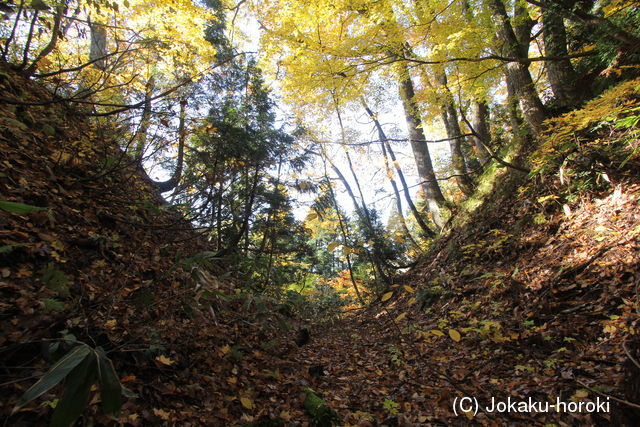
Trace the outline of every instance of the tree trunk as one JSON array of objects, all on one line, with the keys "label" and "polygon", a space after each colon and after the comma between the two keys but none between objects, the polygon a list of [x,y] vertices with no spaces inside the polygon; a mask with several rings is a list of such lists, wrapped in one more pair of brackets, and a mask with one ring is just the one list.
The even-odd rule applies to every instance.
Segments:
[{"label": "tree trunk", "polygon": [[405,63],[401,62],[399,76],[399,92],[405,114],[409,134],[409,138],[414,156],[418,172],[428,209],[432,216],[434,222],[438,228],[442,228],[446,224],[445,211],[445,200],[438,183],[433,167],[426,139],[421,125],[421,121],[416,103],[414,98],[415,94],[413,84],[410,77],[408,68]]},{"label": "tree trunk", "polygon": [[565,59],[554,60],[550,60],[546,63],[548,79],[554,94],[560,106],[568,109],[576,106],[580,101],[580,94],[576,85],[576,73],[568,57],[566,32],[562,16],[557,13],[553,8],[542,8],[543,32],[543,37],[545,49],[545,55],[549,57],[565,57]]},{"label": "tree trunk", "polygon": [[[546,111],[537,93],[527,65],[526,61],[506,63],[506,77],[513,89],[514,93],[517,98],[524,117],[535,137],[539,136],[543,129],[543,122],[546,117]],[[497,40],[501,45],[502,54],[509,57],[527,59],[522,56],[523,50],[509,18],[502,0],[487,0],[488,6],[491,12],[495,27]]]},{"label": "tree trunk", "polygon": [[246,232],[248,232],[250,220],[256,195],[258,184],[260,180],[260,169],[259,165],[256,165],[254,174],[251,185],[250,191],[245,202],[244,210],[239,230],[232,238],[227,246],[216,253],[216,256],[224,256],[237,251],[240,243]]},{"label": "tree trunk", "polygon": [[610,20],[606,18],[591,14],[583,7],[573,2],[569,2],[565,7],[562,2],[556,1],[546,2],[542,0],[524,0],[544,10],[554,6],[555,12],[573,21],[579,22],[586,26],[596,29],[606,29],[606,33],[621,43],[621,49],[627,52],[636,52],[640,51],[640,38],[633,34],[619,27]]},{"label": "tree trunk", "polygon": [[180,110],[178,136],[179,141],[178,152],[178,156],[176,168],[170,179],[162,182],[155,182],[153,183],[160,192],[170,191],[176,187],[180,181],[183,169],[184,153],[186,134],[185,124],[186,112],[186,107],[187,103],[185,99],[180,102]]},{"label": "tree trunk", "polygon": [[473,102],[472,115],[472,123],[474,130],[477,134],[472,137],[474,144],[476,155],[484,166],[490,159],[490,155],[486,149],[484,142],[489,145],[491,139],[488,125],[489,113],[488,105],[483,101],[476,101]]},{"label": "tree trunk", "polygon": [[90,62],[95,61],[92,65],[101,70],[105,70],[106,66],[107,46],[107,34],[105,26],[94,22],[90,22],[90,51],[89,58]]},{"label": "tree trunk", "polygon": [[[279,211],[279,199],[275,198],[274,203],[270,204],[268,212],[264,234],[254,262],[254,268],[258,258],[258,254],[263,254],[266,248],[267,241],[270,240],[270,249],[268,257],[268,262],[265,274],[264,288],[268,287],[270,279],[272,266],[273,266],[273,258],[275,247],[275,242],[276,238],[275,233],[275,227],[273,223],[273,218]],[[276,181],[274,187],[274,194],[277,198],[280,183],[282,162],[282,156],[280,156],[278,164],[277,175]]]},{"label": "tree trunk", "polygon": [[136,137],[136,143],[134,150],[133,157],[141,164],[147,142],[147,132],[150,124],[152,111],[151,110],[152,105],[151,102],[155,85],[155,80],[154,76],[151,76],[145,86],[145,96],[142,114]]},{"label": "tree trunk", "polygon": [[393,176],[393,172],[390,166],[389,161],[388,154],[384,142],[380,141],[382,151],[384,160],[385,167],[385,171],[387,175],[392,186],[393,191],[399,218],[402,228],[405,234],[409,240],[418,251],[422,251],[417,241],[415,240],[408,227],[403,211],[402,201],[398,186]]},{"label": "tree trunk", "polygon": [[452,166],[455,176],[456,182],[459,188],[466,197],[473,193],[473,184],[467,173],[466,163],[462,151],[462,144],[464,140],[459,124],[457,114],[452,95],[447,86],[447,75],[443,72],[437,74],[436,79],[438,85],[444,88],[446,98],[441,106],[442,116],[450,146]]},{"label": "tree trunk", "polygon": [[[53,26],[50,39],[48,43],[37,55],[31,64],[25,71],[26,75],[31,76],[36,71],[38,62],[52,52],[56,46],[61,34],[61,29],[62,19],[66,10],[67,10],[66,6],[60,5],[56,7],[56,12],[54,16]],[[36,20],[39,12],[36,10],[33,17],[32,26],[29,33],[28,38],[24,52],[24,57],[23,62],[20,68],[24,67],[27,63],[29,50],[29,46],[33,34],[31,30],[33,29],[33,24]],[[17,20],[20,17],[16,17]]]},{"label": "tree trunk", "polygon": [[401,168],[397,160],[394,152],[382,127],[374,114],[363,101],[365,110],[373,121],[376,128],[383,147],[383,153],[385,146],[403,187],[403,192],[414,218],[425,235],[429,237],[433,237],[437,234],[427,226],[412,199],[410,193],[409,188]]},{"label": "tree trunk", "polygon": [[[343,243],[345,246],[349,246],[347,225],[344,221],[340,212],[339,205],[333,189],[331,181],[329,180],[325,160],[324,167],[324,173],[326,181],[328,185],[330,195],[336,211],[336,214],[338,218],[340,231],[343,239]],[[361,305],[365,306],[365,302],[361,294],[354,276],[353,271],[353,267],[350,260],[350,254],[347,254],[345,258],[346,258],[348,268],[351,282],[356,294],[357,298]]]},{"label": "tree trunk", "polygon": [[[375,233],[370,219],[367,215],[369,214],[363,199],[362,206],[359,205],[350,185],[338,167],[330,162],[332,168],[336,173],[343,184],[349,196],[350,197],[358,215],[373,237]],[[385,286],[387,287],[391,285],[390,281],[382,266],[383,262],[380,256],[379,251],[374,244],[373,250],[373,254],[369,254],[368,250],[364,249],[367,253],[373,266],[374,271],[382,280]],[[350,165],[351,171],[354,177],[356,176],[351,165]]]}]

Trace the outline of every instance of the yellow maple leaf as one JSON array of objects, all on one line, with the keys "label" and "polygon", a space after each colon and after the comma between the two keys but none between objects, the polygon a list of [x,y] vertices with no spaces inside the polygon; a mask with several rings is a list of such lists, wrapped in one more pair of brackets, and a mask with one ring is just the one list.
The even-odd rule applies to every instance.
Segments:
[{"label": "yellow maple leaf", "polygon": [[163,355],[160,355],[155,358],[156,361],[164,365],[169,366],[175,363],[175,361]]}]

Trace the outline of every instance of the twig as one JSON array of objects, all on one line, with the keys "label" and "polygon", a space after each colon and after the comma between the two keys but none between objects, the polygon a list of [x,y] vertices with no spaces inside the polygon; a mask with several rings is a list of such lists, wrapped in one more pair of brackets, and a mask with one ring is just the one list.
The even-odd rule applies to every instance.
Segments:
[{"label": "twig", "polygon": [[626,345],[626,343],[627,342],[623,341],[622,346],[626,354],[633,363],[634,365],[640,369],[640,364],[631,354]]},{"label": "twig", "polygon": [[640,409],[640,405],[623,399],[618,398],[609,394],[602,392],[599,391],[588,386],[580,380],[576,379],[576,382],[588,390],[603,396],[611,399],[618,402],[629,406],[632,407]]}]

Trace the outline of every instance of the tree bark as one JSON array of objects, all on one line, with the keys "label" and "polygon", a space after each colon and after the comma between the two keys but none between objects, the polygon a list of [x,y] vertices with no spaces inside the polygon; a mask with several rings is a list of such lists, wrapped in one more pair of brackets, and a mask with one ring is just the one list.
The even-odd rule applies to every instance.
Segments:
[{"label": "tree bark", "polygon": [[385,171],[392,186],[393,191],[399,218],[403,231],[409,240],[418,251],[421,251],[420,247],[417,241],[415,240],[408,227],[403,211],[402,201],[398,186],[393,176],[393,171],[390,166],[389,159],[385,144],[381,139],[380,143],[383,155],[385,167]]},{"label": "tree bark", "polygon": [[260,180],[260,166],[256,164],[254,174],[248,196],[245,202],[244,210],[239,230],[232,238],[227,246],[216,253],[216,256],[224,256],[237,251],[240,243],[246,232],[248,232],[249,224],[256,195],[257,187]]},{"label": "tree bark", "polygon": [[630,52],[636,52],[640,51],[640,38],[616,25],[608,19],[592,14],[578,6],[571,9],[563,6],[560,2],[556,1],[550,2],[546,2],[542,0],[524,0],[542,9],[548,9],[551,5],[556,6],[555,11],[565,17],[573,21],[582,23],[584,25],[594,28],[607,29],[606,33],[620,42],[623,50]]},{"label": "tree bark", "polygon": [[[553,8],[542,8],[543,32],[543,38],[545,50],[545,55],[549,57],[565,57],[565,59],[554,60],[550,60],[546,63],[547,71],[547,75],[553,92],[560,106],[566,108],[572,108],[579,104],[580,100],[580,94],[576,85],[576,73],[568,57],[566,32],[562,16],[556,12]],[[548,0],[544,3],[549,3]]]},{"label": "tree bark", "polygon": [[384,150],[385,146],[400,180],[405,198],[416,221],[425,235],[429,237],[435,237],[436,233],[432,229],[428,227],[418,210],[413,201],[410,194],[409,188],[401,168],[397,160],[394,152],[383,129],[372,110],[364,103],[364,107],[367,113],[373,121],[377,131]]},{"label": "tree bark", "polygon": [[484,166],[490,159],[490,154],[486,149],[485,142],[488,146],[491,139],[488,122],[489,116],[489,108],[485,101],[476,101],[473,102],[472,113],[472,123],[474,129],[477,134],[472,137],[474,144],[476,155]]},{"label": "tree bark", "polygon": [[[324,168],[324,172],[325,178],[329,188],[329,192],[336,211],[339,222],[340,231],[343,239],[343,243],[345,246],[349,246],[347,226],[344,221],[340,212],[339,206],[333,188],[331,181],[329,180],[325,161]],[[350,254],[347,254],[345,258],[346,258],[348,268],[351,282],[356,294],[357,298],[361,305],[365,306],[365,302],[361,294],[354,276],[353,272],[353,268],[350,259]]]},{"label": "tree bark", "polygon": [[[60,5],[56,7],[56,13],[54,17],[53,26],[50,39],[48,43],[38,54],[29,67],[26,68],[25,73],[26,75],[31,76],[36,70],[38,62],[52,52],[56,46],[60,36],[62,19],[66,10],[66,7]],[[27,45],[24,51],[24,59],[21,68],[25,66],[27,62],[29,50],[29,45],[31,41],[32,33],[31,29],[28,36]],[[32,24],[32,30],[38,15],[37,9],[34,13]],[[16,17],[17,20],[20,17]]]},{"label": "tree bark", "polygon": [[[350,185],[338,167],[334,164],[330,162],[332,168],[343,184],[349,196],[350,197],[358,215],[367,227],[372,236],[375,236],[375,231],[372,225],[364,200],[362,200],[362,206],[359,205]],[[380,256],[378,248],[374,245],[373,250],[373,254],[369,254],[368,250],[364,249],[368,254],[374,270],[381,279],[386,287],[391,285],[389,278],[383,268],[383,261]],[[349,162],[351,171],[354,178],[358,182],[350,162]]]},{"label": "tree bark", "polygon": [[178,156],[176,168],[169,180],[153,183],[160,192],[170,191],[176,187],[180,181],[182,174],[184,159],[184,151],[186,136],[185,122],[186,116],[186,107],[187,103],[185,99],[180,102],[180,110],[178,134],[179,145],[178,146]]},{"label": "tree bark", "polygon": [[415,94],[413,84],[410,77],[408,68],[405,63],[400,62],[399,83],[399,92],[404,111],[409,134],[409,138],[414,156],[418,172],[428,209],[432,216],[434,222],[438,228],[443,228],[446,222],[445,213],[445,200],[438,183],[433,167],[426,139],[421,125],[421,121],[415,99]]},{"label": "tree bark", "polygon": [[142,160],[147,141],[147,133],[151,118],[151,109],[152,105],[151,100],[155,85],[155,80],[154,76],[151,76],[145,86],[144,100],[142,113],[136,137],[136,143],[133,155],[136,160],[142,165]]},{"label": "tree bark", "polygon": [[107,48],[107,34],[105,26],[91,21],[89,25],[90,29],[90,52],[89,56],[90,62],[94,60],[93,65],[100,70],[105,70],[106,66]]},{"label": "tree bark", "polygon": [[[525,60],[521,62],[507,62],[506,67],[506,77],[517,98],[524,117],[536,139],[543,132],[543,123],[546,118],[546,111],[537,93]],[[522,58],[523,49],[509,18],[502,0],[487,0],[495,27],[497,40],[501,45],[501,50],[503,55],[515,58]]]},{"label": "tree bark", "polygon": [[441,107],[441,114],[445,127],[450,146],[452,166],[454,172],[457,185],[461,191],[466,196],[473,194],[473,184],[467,173],[467,169],[465,160],[462,150],[462,144],[464,140],[459,124],[457,114],[452,95],[447,86],[447,78],[446,73],[442,72],[437,74],[436,79],[438,85],[444,88],[446,98]]}]

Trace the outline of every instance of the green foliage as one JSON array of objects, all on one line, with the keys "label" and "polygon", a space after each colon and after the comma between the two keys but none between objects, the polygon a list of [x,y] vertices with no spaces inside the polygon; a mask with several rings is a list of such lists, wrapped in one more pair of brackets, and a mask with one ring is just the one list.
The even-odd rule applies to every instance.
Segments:
[{"label": "green foliage", "polygon": [[337,290],[327,283],[320,281],[315,284],[315,288],[307,306],[307,313],[313,318],[321,321],[332,319],[338,316],[342,313],[342,308],[354,302],[344,290]]},{"label": "green foliage", "polygon": [[383,403],[383,408],[393,415],[397,415],[399,413],[398,409],[400,405],[396,402],[387,398]]},{"label": "green foliage", "polygon": [[179,254],[176,254],[178,259],[176,263],[186,271],[191,271],[197,268],[203,267],[208,268],[212,267],[212,262],[215,260],[220,258],[216,256],[216,253],[211,251],[202,251],[190,257],[182,259],[179,259]]},{"label": "green foliage", "polygon": [[38,207],[16,202],[4,201],[0,201],[0,209],[13,214],[24,215],[39,211],[44,210],[44,208]]},{"label": "green foliage", "polygon": [[26,391],[16,404],[13,410],[15,412],[51,389],[65,379],[64,391],[55,408],[50,426],[61,427],[71,426],[82,413],[87,403],[93,384],[97,382],[101,397],[103,413],[118,417],[122,403],[121,397],[122,389],[116,373],[110,360],[99,346],[94,349],[81,342],[59,360],[31,387]]},{"label": "green foliage", "polygon": [[444,287],[437,285],[433,286],[426,286],[419,288],[416,294],[416,300],[420,303],[420,307],[427,307],[431,305],[435,301],[446,293]]},{"label": "green foliage", "polygon": [[46,298],[42,300],[42,301],[45,311],[63,311],[65,307],[64,303],[54,298]]},{"label": "green foliage", "polygon": [[[614,66],[622,59],[627,63],[636,64],[640,62],[640,58],[637,51],[624,53],[625,58],[620,58],[621,50],[626,49],[613,35],[614,29],[603,25],[596,26],[573,25],[567,28],[568,41],[574,51],[582,49],[595,51],[595,55],[584,58],[577,63],[577,70],[579,74],[596,75],[604,69]],[[612,24],[637,36],[640,25],[640,10],[631,1],[624,7],[620,7],[625,0],[621,1],[614,0],[603,2],[598,6],[612,12],[605,12]],[[611,80],[598,75],[599,79],[594,79],[590,82],[596,92],[601,91],[604,85],[609,84]],[[596,11],[600,15],[603,11]],[[584,7],[579,6],[577,2],[575,7]]]},{"label": "green foliage", "polygon": [[50,288],[58,293],[58,295],[65,298],[69,296],[69,287],[68,289],[69,280],[65,273],[55,267],[53,263],[49,263],[47,267],[43,269],[39,272],[42,276],[43,282]]},{"label": "green foliage", "polygon": [[492,229],[483,237],[479,236],[476,242],[465,245],[460,248],[466,259],[478,259],[482,257],[497,256],[501,255],[505,250],[509,242],[513,239],[513,235],[502,230],[498,229]]},{"label": "green foliage", "polygon": [[303,405],[311,417],[313,425],[320,427],[329,427],[337,424],[339,420],[338,416],[314,391],[307,387],[304,387],[303,390],[306,396]]},{"label": "green foliage", "polygon": [[0,246],[0,254],[10,253],[11,252],[18,248],[28,246],[28,244],[27,244],[21,243],[23,244],[16,244]]},{"label": "green foliage", "polygon": [[404,355],[401,349],[394,345],[390,345],[389,350],[391,363],[392,363],[396,366],[401,366],[404,362]]},{"label": "green foliage", "polygon": [[[533,173],[545,174],[559,170],[563,166],[584,171],[590,171],[596,162],[611,161],[618,167],[630,154],[634,149],[633,140],[638,122],[635,118],[640,104],[640,78],[622,83],[610,89],[597,98],[587,103],[583,108],[575,110],[560,117],[547,120],[546,138],[542,146],[532,157]],[[611,128],[625,130],[621,138],[611,138]]]}]

